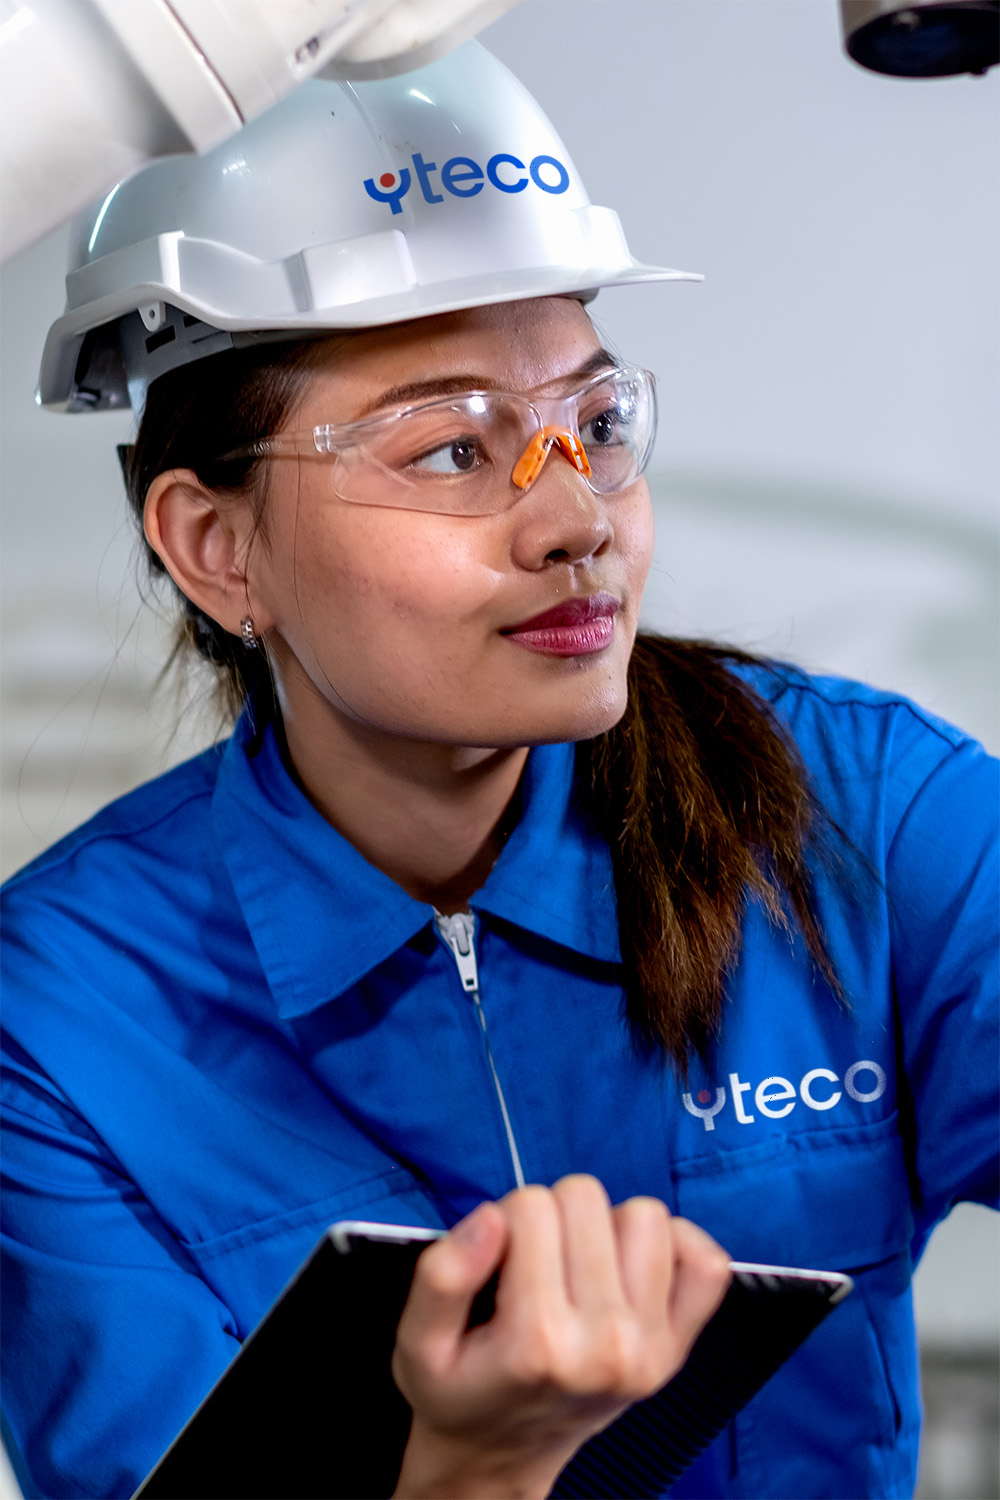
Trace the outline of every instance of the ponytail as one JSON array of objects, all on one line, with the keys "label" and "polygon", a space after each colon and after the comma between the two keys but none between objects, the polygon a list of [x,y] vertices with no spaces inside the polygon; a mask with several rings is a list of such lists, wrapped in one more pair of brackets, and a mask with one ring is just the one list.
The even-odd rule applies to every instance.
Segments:
[{"label": "ponytail", "polygon": [[795,922],[818,969],[839,999],[843,997],[812,906],[807,855],[824,823],[796,749],[757,693],[730,670],[730,663],[753,665],[759,659],[730,646],[639,634],[630,663],[626,714],[610,732],[576,746],[578,792],[596,830],[612,850],[628,1020],[640,1042],[662,1048],[683,1074],[693,1054],[703,1054],[720,1029],[725,980],[737,963],[743,917],[749,898],[758,898],[772,923],[789,932]]}]

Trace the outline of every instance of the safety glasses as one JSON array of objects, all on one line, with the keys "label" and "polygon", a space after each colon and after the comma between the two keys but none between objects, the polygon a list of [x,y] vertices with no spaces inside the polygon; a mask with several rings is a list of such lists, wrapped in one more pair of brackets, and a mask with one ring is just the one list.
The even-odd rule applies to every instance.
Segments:
[{"label": "safety glasses", "polygon": [[342,425],[327,424],[249,443],[224,455],[224,460],[291,455],[328,463],[332,494],[346,502],[462,516],[491,515],[508,509],[532,486],[553,450],[571,464],[595,493],[609,495],[627,488],[643,473],[653,447],[657,415],[654,379],[650,372],[634,367],[615,367],[594,376],[573,393],[556,397],[483,390],[446,396]]}]

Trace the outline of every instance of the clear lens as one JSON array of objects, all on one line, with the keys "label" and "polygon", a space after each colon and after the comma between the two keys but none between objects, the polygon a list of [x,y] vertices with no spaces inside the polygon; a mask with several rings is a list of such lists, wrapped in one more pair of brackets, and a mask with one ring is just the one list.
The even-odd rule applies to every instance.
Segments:
[{"label": "clear lens", "polygon": [[498,392],[476,392],[437,400],[345,427],[319,427],[308,433],[274,439],[255,446],[258,452],[308,454],[329,464],[333,491],[342,500],[363,504],[467,516],[501,512],[516,503],[526,491],[513,483],[513,471],[533,438],[549,426],[578,433],[591,469],[585,480],[596,493],[612,494],[630,486],[641,474],[651,453],[656,424],[654,380],[646,371],[624,367],[596,377],[569,397],[535,398]]},{"label": "clear lens", "polygon": [[510,472],[540,421],[529,402],[519,397],[486,392],[411,409],[386,422],[355,446],[341,450],[332,472],[333,489],[343,499],[366,504],[394,506],[450,514],[485,514],[504,509],[513,499]]},{"label": "clear lens", "polygon": [[578,414],[578,430],[591,467],[590,486],[599,493],[610,493],[628,487],[641,473],[648,459],[655,433],[655,400],[651,378],[642,371],[622,370],[589,387],[580,398]]}]

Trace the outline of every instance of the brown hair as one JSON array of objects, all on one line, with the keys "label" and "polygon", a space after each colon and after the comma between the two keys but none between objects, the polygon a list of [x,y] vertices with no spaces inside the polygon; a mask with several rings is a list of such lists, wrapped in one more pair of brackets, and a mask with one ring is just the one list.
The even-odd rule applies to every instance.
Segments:
[{"label": "brown hair", "polygon": [[[683,1075],[693,1054],[703,1055],[720,1028],[725,981],[738,959],[742,922],[748,898],[758,898],[771,922],[790,933],[797,924],[814,963],[838,998],[842,994],[814,913],[808,857],[822,845],[826,827],[797,751],[763,699],[730,667],[760,660],[731,646],[639,634],[630,664],[626,715],[612,730],[576,747],[577,794],[583,809],[612,851],[628,1020],[638,1043],[661,1047]],[[191,468],[210,489],[246,493],[262,533],[266,522],[259,459],[219,462],[218,456],[276,431],[300,394],[318,351],[314,343],[224,353],[162,376],[151,385],[135,445],[121,455],[131,508],[140,525],[145,494],[155,475],[172,468]],[[231,719],[250,702],[260,731],[278,713],[264,651],[249,651],[181,595],[182,610],[171,661],[193,650],[216,668],[220,704]],[[153,574],[164,574],[163,564],[146,545]]]},{"label": "brown hair", "polygon": [[[221,461],[220,456],[276,431],[304,389],[310,371],[321,358],[327,345],[309,341],[228,351],[169,372],[151,383],[135,443],[118,449],[130,507],[141,534],[146,493],[158,474],[177,468],[191,469],[208,489],[246,496],[259,534],[266,537],[264,468],[258,458]],[[246,651],[242,644],[174,588],[180,609],[169,666],[192,652],[216,668],[216,692],[224,718],[233,721],[248,701],[264,719],[276,710],[270,671],[264,651]],[[167,577],[163,562],[143,538],[146,563],[154,579]]]},{"label": "brown hair", "polygon": [[756,896],[771,922],[789,934],[797,923],[812,959],[837,998],[844,998],[816,919],[811,896],[810,853],[833,863],[841,856],[830,835],[838,834],[813,796],[796,746],[759,694],[731,670],[733,664],[761,665],[759,658],[728,645],[639,634],[629,664],[627,713],[611,731],[576,747],[577,781],[587,812],[612,851],[627,1012],[637,1038],[662,1046],[683,1072],[692,1053],[703,1055],[720,1029],[725,980],[736,965],[746,900]]}]

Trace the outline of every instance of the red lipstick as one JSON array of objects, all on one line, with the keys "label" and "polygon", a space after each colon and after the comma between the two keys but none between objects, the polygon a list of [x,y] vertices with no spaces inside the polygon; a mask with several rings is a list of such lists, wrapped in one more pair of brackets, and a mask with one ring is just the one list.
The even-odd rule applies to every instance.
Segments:
[{"label": "red lipstick", "polygon": [[608,593],[600,592],[589,596],[570,599],[534,617],[501,631],[503,636],[529,651],[561,657],[598,653],[611,643],[614,633],[614,618],[620,608],[620,601]]}]

